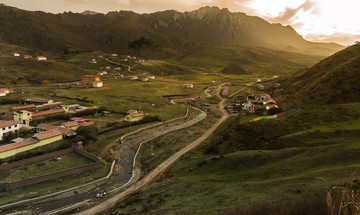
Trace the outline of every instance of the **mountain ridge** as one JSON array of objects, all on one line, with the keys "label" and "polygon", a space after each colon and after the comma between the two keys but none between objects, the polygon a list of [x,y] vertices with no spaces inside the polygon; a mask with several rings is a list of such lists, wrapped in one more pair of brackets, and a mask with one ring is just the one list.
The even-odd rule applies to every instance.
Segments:
[{"label": "mountain ridge", "polygon": [[149,38],[160,44],[159,53],[165,49],[181,50],[200,43],[224,45],[251,46],[260,46],[280,50],[289,50],[301,53],[326,56],[344,48],[340,45],[323,43],[315,43],[304,40],[292,27],[278,24],[272,24],[258,17],[248,16],[244,13],[239,12],[233,13],[228,10],[215,7],[204,7],[197,10],[182,13],[174,10],[163,11],[147,14],[139,14],[129,11],[110,12],[106,14],[92,12],[78,13],[67,12],[58,14],[47,13],[39,11],[32,12],[7,6],[0,6],[0,39],[12,44],[49,50],[61,51],[71,48],[81,51],[96,50],[119,52],[128,52],[128,43],[142,36]]}]

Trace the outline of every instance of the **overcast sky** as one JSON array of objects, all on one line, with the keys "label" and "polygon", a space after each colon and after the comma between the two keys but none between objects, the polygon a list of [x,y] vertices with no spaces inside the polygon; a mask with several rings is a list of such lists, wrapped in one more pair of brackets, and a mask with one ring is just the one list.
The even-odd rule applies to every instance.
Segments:
[{"label": "overcast sky", "polygon": [[55,13],[61,13],[65,11],[80,12],[87,10],[91,10],[104,13],[111,11],[126,10],[131,10],[140,13],[149,13],[157,11],[173,9],[183,12],[194,10],[204,6],[217,6],[221,8],[227,8],[231,11],[236,12],[244,12],[249,15],[259,16],[272,23],[280,23],[284,25],[291,25],[296,31],[307,39],[313,41],[335,42],[345,44],[351,44],[360,39],[360,0],[0,0],[0,2],[10,6],[14,6],[22,9],[31,10],[40,10]]}]

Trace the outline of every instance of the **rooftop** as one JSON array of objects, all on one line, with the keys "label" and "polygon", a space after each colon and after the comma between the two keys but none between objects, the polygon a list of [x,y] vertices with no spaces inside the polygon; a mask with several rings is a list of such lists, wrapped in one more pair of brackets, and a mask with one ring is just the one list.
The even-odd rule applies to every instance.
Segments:
[{"label": "rooftop", "polygon": [[89,121],[91,120],[80,117],[73,117],[71,118],[70,119],[70,120],[80,122],[84,122]]},{"label": "rooftop", "polygon": [[133,117],[134,118],[143,116],[146,114],[142,113],[133,113],[135,114],[130,114],[132,118]]},{"label": "rooftop", "polygon": [[32,113],[32,117],[39,117],[49,115],[60,113],[65,112],[64,110],[60,108],[61,109],[54,109],[45,111],[41,111]]},{"label": "rooftop", "polygon": [[29,105],[16,106],[12,107],[13,112],[14,111],[17,111],[29,109],[34,109],[37,107],[33,104]]},{"label": "rooftop", "polygon": [[52,130],[46,131],[41,133],[35,134],[33,137],[37,138],[38,140],[42,140],[50,138],[57,136],[62,135],[62,132],[58,129],[54,129]]},{"label": "rooftop", "polygon": [[3,152],[18,148],[29,145],[35,143],[36,143],[36,141],[32,139],[30,139],[16,143],[9,144],[4,146],[0,146],[0,152]]},{"label": "rooftop", "polygon": [[13,121],[0,121],[0,128],[5,128],[11,126],[20,124],[20,123]]},{"label": "rooftop", "polygon": [[63,134],[65,134],[70,131],[70,129],[62,127],[51,125],[45,124],[41,124],[39,125],[35,128],[48,131],[51,130],[57,129]]}]

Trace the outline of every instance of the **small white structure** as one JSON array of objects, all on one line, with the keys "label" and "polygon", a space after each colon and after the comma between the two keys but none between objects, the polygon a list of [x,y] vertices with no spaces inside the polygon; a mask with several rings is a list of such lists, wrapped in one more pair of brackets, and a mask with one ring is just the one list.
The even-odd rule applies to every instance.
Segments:
[{"label": "small white structure", "polygon": [[37,61],[46,61],[47,59],[47,57],[43,56],[36,56],[35,59]]},{"label": "small white structure", "polygon": [[101,81],[95,81],[94,83],[93,81],[92,87],[97,88],[103,87],[103,82]]},{"label": "small white structure", "polygon": [[96,64],[97,62],[97,60],[96,59],[92,59],[88,62],[92,64]]},{"label": "small white structure", "polygon": [[1,88],[0,91],[0,96],[5,96],[10,92],[9,89],[5,88]]},{"label": "small white structure", "polygon": [[110,55],[111,57],[115,57],[119,56],[115,53],[114,53]]},{"label": "small white structure", "polygon": [[10,56],[19,57],[20,57],[20,54],[15,52],[13,53],[11,53]]},{"label": "small white structure", "polygon": [[141,79],[144,83],[145,82],[150,81],[148,80],[150,79],[145,77]]},{"label": "small white structure", "polygon": [[0,121],[0,140],[2,140],[4,135],[5,134],[11,132],[16,132],[21,128],[21,124],[19,122],[11,121]]},{"label": "small white structure", "polygon": [[186,83],[186,88],[193,88],[193,84],[189,83],[187,85]]},{"label": "small white structure", "polygon": [[110,70],[111,69],[109,65],[108,67],[107,65],[106,70]]},{"label": "small white structure", "polygon": [[129,79],[133,81],[136,80],[138,80],[138,77],[136,76],[130,76]]},{"label": "small white structure", "polygon": [[155,80],[155,76],[153,75],[152,75],[147,78],[154,80]]},{"label": "small white structure", "polygon": [[101,71],[96,74],[100,75],[106,75],[107,73],[107,71]]}]

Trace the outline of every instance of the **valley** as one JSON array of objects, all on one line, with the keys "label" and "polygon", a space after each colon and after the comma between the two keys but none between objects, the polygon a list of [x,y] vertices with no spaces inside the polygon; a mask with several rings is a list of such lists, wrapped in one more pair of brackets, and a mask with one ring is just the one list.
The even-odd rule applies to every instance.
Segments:
[{"label": "valley", "polygon": [[320,43],[307,41],[290,26],[266,22],[263,18],[209,6],[186,12],[172,10],[143,14],[120,10],[104,14],[92,12],[80,13],[67,12],[55,14],[38,11],[28,11],[0,4],[0,214],[7,214],[190,214],[355,214],[359,212],[360,148],[360,90],[358,86],[360,69],[360,43],[346,47],[333,43]]}]

